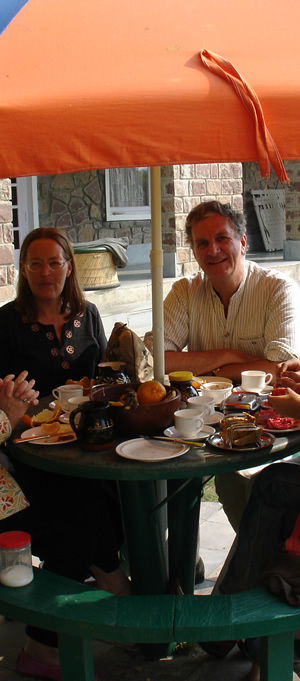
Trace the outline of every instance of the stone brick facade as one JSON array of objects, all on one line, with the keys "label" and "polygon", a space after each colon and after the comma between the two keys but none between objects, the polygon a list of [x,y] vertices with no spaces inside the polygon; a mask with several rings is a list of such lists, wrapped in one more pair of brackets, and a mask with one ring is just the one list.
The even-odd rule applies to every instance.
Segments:
[{"label": "stone brick facade", "polygon": [[176,276],[182,276],[190,274],[198,270],[198,266],[189,247],[185,242],[184,228],[186,216],[193,207],[206,200],[217,199],[224,203],[228,202],[236,210],[243,210],[243,172],[241,163],[215,163],[213,164],[194,164],[170,166],[164,166],[161,170],[162,206],[162,222],[163,248],[165,252],[171,251],[176,253]]},{"label": "stone brick facade", "polygon": [[9,300],[13,297],[14,293],[15,274],[14,261],[13,231],[12,220],[11,187],[11,183],[9,179],[2,179],[0,182],[0,304]]}]

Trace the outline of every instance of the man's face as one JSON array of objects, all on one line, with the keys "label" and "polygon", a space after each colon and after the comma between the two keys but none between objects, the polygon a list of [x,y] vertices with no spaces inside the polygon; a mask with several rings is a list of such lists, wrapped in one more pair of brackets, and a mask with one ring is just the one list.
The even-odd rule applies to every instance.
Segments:
[{"label": "man's face", "polygon": [[243,275],[244,263],[244,257],[246,246],[246,235],[239,236],[232,227],[229,219],[224,216],[217,214],[210,214],[202,220],[194,224],[192,228],[193,251],[198,264],[214,285],[218,283],[221,279],[228,278],[232,279],[232,282],[239,285]]}]

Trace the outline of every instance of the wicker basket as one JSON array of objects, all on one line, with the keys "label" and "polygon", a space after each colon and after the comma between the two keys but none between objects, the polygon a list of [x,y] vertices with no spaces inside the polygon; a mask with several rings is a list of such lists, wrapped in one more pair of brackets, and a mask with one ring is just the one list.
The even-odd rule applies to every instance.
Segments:
[{"label": "wicker basket", "polygon": [[271,251],[282,250],[286,232],[285,193],[285,189],[271,189],[266,191],[258,190],[251,190],[252,199],[266,251]]},{"label": "wicker basket", "polygon": [[86,250],[75,249],[75,260],[80,284],[83,289],[101,289],[112,288],[120,286],[116,266],[113,261],[112,253],[104,248],[98,248],[94,250],[90,249]]}]

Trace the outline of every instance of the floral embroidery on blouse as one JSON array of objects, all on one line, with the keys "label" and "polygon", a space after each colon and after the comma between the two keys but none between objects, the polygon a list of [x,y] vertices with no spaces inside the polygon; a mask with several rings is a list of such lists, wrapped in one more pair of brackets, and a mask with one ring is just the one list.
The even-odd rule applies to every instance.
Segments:
[{"label": "floral embroidery on blouse", "polygon": [[73,354],[74,352],[75,351],[73,346],[70,345],[66,347],[66,352],[69,354]]}]

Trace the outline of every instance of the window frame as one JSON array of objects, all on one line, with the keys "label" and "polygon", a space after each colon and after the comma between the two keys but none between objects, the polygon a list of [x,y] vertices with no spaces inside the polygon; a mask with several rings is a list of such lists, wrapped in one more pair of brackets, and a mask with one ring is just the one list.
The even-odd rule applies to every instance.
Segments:
[{"label": "window frame", "polygon": [[150,204],[148,205],[135,207],[131,206],[120,207],[116,206],[112,207],[110,203],[110,169],[105,169],[105,186],[106,208],[106,218],[108,222],[115,221],[119,221],[132,220],[136,221],[145,220],[151,220],[151,194],[150,171],[150,167],[146,167],[148,172],[148,193],[150,200]]}]

